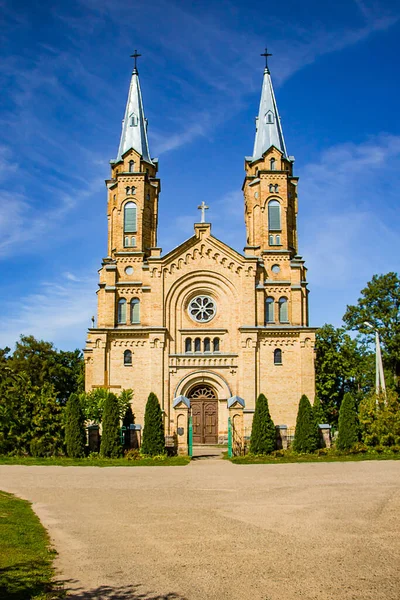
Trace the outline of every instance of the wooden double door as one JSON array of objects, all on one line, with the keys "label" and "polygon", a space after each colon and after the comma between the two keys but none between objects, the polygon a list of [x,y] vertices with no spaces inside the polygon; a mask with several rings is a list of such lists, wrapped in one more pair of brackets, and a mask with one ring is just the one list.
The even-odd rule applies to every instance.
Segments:
[{"label": "wooden double door", "polygon": [[193,444],[218,444],[218,406],[217,399],[213,390],[207,386],[197,386],[190,394],[191,412],[192,416],[193,434]]}]

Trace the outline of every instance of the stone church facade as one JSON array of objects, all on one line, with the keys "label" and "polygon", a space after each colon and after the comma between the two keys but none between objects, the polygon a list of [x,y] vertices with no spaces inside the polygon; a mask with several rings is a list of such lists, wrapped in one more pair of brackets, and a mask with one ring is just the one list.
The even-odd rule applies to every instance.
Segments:
[{"label": "stone church facade", "polygon": [[240,411],[244,431],[249,435],[257,396],[262,393],[266,394],[274,423],[294,427],[300,395],[306,394],[312,402],[314,397],[314,351],[315,329],[309,327],[306,269],[297,247],[297,178],[293,172],[294,158],[287,154],[269,69],[265,68],[253,155],[245,158],[244,209],[247,243],[242,255],[212,235],[211,225],[205,221],[203,208],[201,222],[195,223],[193,236],[166,254],[157,245],[158,211],[160,181],[157,176],[158,160],[150,157],[138,72],[135,66],[132,76],[117,158],[111,162],[111,175],[107,182],[108,250],[100,268],[97,326],[89,329],[85,352],[86,390],[104,386],[117,394],[123,389],[130,388],[134,390],[133,410],[137,424],[144,424],[144,409],[151,390],[158,396],[165,418],[165,433],[186,437],[188,413],[193,415],[193,443],[213,444],[226,440],[228,417],[236,406]]}]

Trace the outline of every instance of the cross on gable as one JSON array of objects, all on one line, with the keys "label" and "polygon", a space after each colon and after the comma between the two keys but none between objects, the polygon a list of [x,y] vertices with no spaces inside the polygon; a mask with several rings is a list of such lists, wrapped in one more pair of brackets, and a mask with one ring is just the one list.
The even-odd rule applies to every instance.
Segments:
[{"label": "cross on gable", "polygon": [[201,205],[198,206],[198,209],[201,210],[201,223],[205,223],[205,211],[209,209],[209,207],[204,203],[206,202],[202,201]]}]

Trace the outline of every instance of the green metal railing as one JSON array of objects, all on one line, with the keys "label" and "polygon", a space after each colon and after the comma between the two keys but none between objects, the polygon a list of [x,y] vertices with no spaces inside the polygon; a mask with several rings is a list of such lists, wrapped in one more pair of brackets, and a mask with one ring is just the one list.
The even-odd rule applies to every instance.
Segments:
[{"label": "green metal railing", "polygon": [[192,418],[193,417],[189,416],[188,421],[188,454],[191,458],[193,455],[193,429]]}]

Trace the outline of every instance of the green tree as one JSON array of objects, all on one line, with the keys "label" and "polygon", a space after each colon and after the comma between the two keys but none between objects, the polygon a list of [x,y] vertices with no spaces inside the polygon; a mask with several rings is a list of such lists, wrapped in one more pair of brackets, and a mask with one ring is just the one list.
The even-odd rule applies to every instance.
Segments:
[{"label": "green tree", "polygon": [[360,402],[359,409],[360,432],[362,441],[367,445],[372,446],[381,445],[385,446],[400,445],[400,399],[398,394],[392,390],[388,390],[385,397],[382,393],[378,396],[374,393],[370,393]]},{"label": "green tree", "polygon": [[307,396],[303,395],[300,400],[296,424],[295,435],[293,445],[294,452],[305,453],[310,453],[315,451],[319,446],[319,430],[314,416],[312,407]]},{"label": "green tree", "polygon": [[[109,394],[109,391],[105,388],[97,388],[89,392],[79,394],[79,396],[83,411],[87,421],[93,421],[96,423],[101,423],[105,404]],[[132,404],[133,392],[130,388],[126,390],[122,390],[120,394],[117,398],[119,415],[122,420],[127,410],[127,408]]]},{"label": "green tree", "polygon": [[319,399],[317,395],[314,400],[313,407],[312,407],[314,418],[317,424],[322,424],[326,423],[326,418],[322,404]]},{"label": "green tree", "polygon": [[143,437],[141,451],[143,455],[156,456],[165,453],[165,443],[163,419],[160,405],[157,397],[152,391],[149,395],[146,405],[144,421]]},{"label": "green tree", "polygon": [[45,383],[40,390],[36,389],[33,404],[32,423],[31,421],[32,438],[30,444],[30,451],[33,456],[42,457],[58,455],[62,454],[64,441],[63,429],[62,410],[58,402],[54,388],[51,384]]},{"label": "green tree", "polygon": [[358,300],[357,305],[348,305],[343,320],[351,330],[357,330],[362,334],[367,335],[372,342],[374,332],[364,324],[369,322],[379,333],[383,349],[383,361],[391,376],[394,386],[399,387],[400,367],[400,280],[397,273],[390,272],[383,275],[374,275],[371,280],[361,292],[361,296]]},{"label": "green tree", "polygon": [[362,395],[369,392],[373,386],[373,374],[371,367],[374,359],[370,349],[359,339],[352,339],[344,328],[336,328],[328,324],[326,324],[317,331],[316,338],[316,394],[322,406],[326,421],[337,427],[340,406],[345,393],[349,391],[355,394]]},{"label": "green tree", "polygon": [[337,445],[338,450],[348,450],[358,442],[358,434],[359,430],[357,410],[354,398],[351,393],[346,393],[341,404],[339,415],[339,423]]},{"label": "green tree", "polygon": [[268,401],[264,394],[260,394],[257,399],[253,418],[250,442],[250,452],[255,455],[271,453],[276,447],[276,433],[275,426],[270,415],[268,404]]},{"label": "green tree", "polygon": [[47,383],[53,385],[59,405],[64,405],[71,393],[78,393],[83,390],[83,362],[82,353],[79,349],[72,352],[58,351],[52,343],[37,339],[32,336],[22,336],[16,345],[15,351],[9,359],[9,366],[14,373],[23,375],[28,378],[34,387],[40,388]]},{"label": "green tree", "polygon": [[122,450],[120,439],[120,421],[118,401],[116,395],[109,392],[105,401],[104,406],[102,422],[102,435],[100,449],[100,456],[113,458],[121,456]]},{"label": "green tree", "polygon": [[71,394],[65,408],[65,442],[68,457],[79,458],[84,456],[86,440],[85,418],[82,409],[82,407],[77,394]]}]

